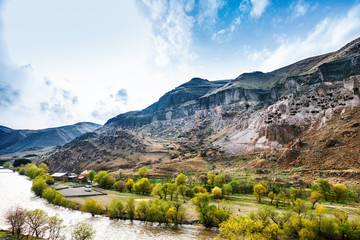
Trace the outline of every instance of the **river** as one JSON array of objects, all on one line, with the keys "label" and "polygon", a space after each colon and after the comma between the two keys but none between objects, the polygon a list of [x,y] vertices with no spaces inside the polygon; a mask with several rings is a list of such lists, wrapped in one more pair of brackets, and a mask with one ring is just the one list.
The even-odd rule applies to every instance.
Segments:
[{"label": "river", "polygon": [[[155,239],[199,239],[203,240],[208,239],[213,239],[217,235],[215,231],[206,229],[199,226],[183,225],[177,231],[157,224],[153,225],[138,221],[132,221],[126,220],[115,221],[105,217],[91,217],[91,214],[59,207],[48,203],[43,199],[37,197],[30,191],[32,183],[27,177],[19,175],[8,170],[0,169],[0,229],[8,229],[9,226],[5,223],[4,215],[8,209],[14,206],[20,206],[28,210],[41,209],[47,212],[49,216],[57,215],[64,220],[65,225],[69,226],[80,221],[91,223],[96,231],[95,240],[115,240],[124,239],[128,240]],[[64,232],[67,239],[71,239],[70,229],[66,228]]]}]

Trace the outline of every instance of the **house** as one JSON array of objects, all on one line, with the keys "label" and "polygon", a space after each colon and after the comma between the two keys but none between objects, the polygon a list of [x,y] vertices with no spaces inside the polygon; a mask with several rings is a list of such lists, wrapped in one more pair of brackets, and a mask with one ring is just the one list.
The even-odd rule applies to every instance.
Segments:
[{"label": "house", "polygon": [[91,170],[83,170],[85,171],[81,172],[78,178],[78,181],[81,182],[86,182],[87,180],[87,176],[90,171]]},{"label": "house", "polygon": [[77,174],[73,173],[69,173],[68,176],[68,181],[73,181],[71,182],[77,181]]},{"label": "house", "polygon": [[68,173],[64,172],[66,173],[55,173],[51,175],[54,179],[56,181],[66,181],[68,178]]}]

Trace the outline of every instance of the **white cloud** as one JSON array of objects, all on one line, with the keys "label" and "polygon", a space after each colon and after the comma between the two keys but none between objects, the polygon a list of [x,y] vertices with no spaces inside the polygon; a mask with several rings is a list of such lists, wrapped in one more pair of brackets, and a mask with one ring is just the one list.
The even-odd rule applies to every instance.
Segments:
[{"label": "white cloud", "polygon": [[216,22],[218,15],[218,10],[222,8],[224,5],[224,1],[222,0],[201,0],[203,1],[199,1],[199,13],[198,18],[197,20],[199,25],[201,25],[206,24],[211,26],[216,23]]},{"label": "white cloud", "polygon": [[252,8],[250,14],[251,17],[258,18],[262,15],[266,8],[269,4],[270,3],[269,0],[250,0],[252,5]]},{"label": "white cloud", "polygon": [[249,55],[249,59],[256,60],[259,66],[259,70],[266,71],[271,71],[302,59],[336,50],[351,41],[360,36],[360,3],[351,8],[345,16],[340,18],[326,18],[316,25],[314,29],[305,37],[299,37],[289,38],[284,36],[279,40],[281,37],[277,36],[277,37],[280,44],[273,52],[266,48],[260,51],[256,51]]},{"label": "white cloud", "polygon": [[165,67],[172,63],[178,63],[187,62],[195,57],[191,52],[190,48],[192,43],[192,30],[194,23],[194,19],[186,14],[187,11],[191,11],[194,7],[192,2],[184,4],[186,2],[159,0],[143,0],[143,4],[148,8],[150,14],[148,16],[150,22],[153,30],[153,41],[155,53],[155,62],[158,67]]},{"label": "white cloud", "polygon": [[303,0],[298,0],[297,2],[293,2],[290,6],[290,8],[293,12],[293,16],[291,17],[295,18],[303,16],[307,13],[310,7],[310,5],[306,2]]}]

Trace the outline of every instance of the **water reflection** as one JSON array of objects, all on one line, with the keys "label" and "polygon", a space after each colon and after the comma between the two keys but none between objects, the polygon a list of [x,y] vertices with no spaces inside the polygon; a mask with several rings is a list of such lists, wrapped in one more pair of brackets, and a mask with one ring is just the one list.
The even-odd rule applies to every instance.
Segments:
[{"label": "water reflection", "polygon": [[[96,231],[96,235],[95,239],[102,239],[113,240],[124,239],[128,240],[137,239],[198,239],[202,240],[215,238],[216,232],[202,227],[186,225],[177,230],[173,230],[156,224],[152,225],[137,221],[114,221],[104,217],[98,217],[92,218],[89,213],[83,213],[79,211],[74,211],[61,207],[48,204],[45,200],[38,198],[30,191],[32,182],[25,177],[4,169],[0,169],[0,229],[8,228],[3,217],[4,213],[12,206],[20,206],[30,210],[37,209],[41,209],[47,212],[51,216],[56,214],[64,220],[65,225],[69,226],[79,221],[85,221],[93,224]],[[70,233],[66,230],[66,237],[70,240]]]}]

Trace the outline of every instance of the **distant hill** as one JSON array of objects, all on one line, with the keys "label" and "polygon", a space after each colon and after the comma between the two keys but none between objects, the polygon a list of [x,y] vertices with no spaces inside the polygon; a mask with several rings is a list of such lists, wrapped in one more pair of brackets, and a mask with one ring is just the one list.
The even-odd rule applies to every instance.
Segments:
[{"label": "distant hill", "polygon": [[13,153],[20,152],[31,149],[53,146],[62,145],[85,133],[94,131],[102,126],[94,123],[86,122],[82,122],[71,125],[59,127],[36,130],[17,130],[9,128],[4,126],[0,126],[0,155],[8,154]]}]

